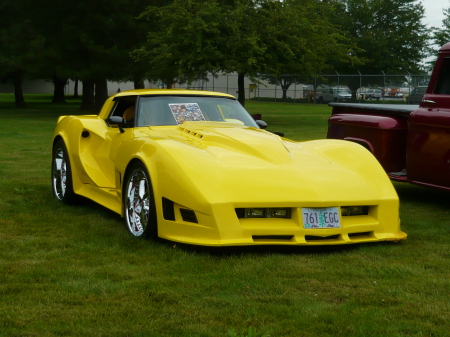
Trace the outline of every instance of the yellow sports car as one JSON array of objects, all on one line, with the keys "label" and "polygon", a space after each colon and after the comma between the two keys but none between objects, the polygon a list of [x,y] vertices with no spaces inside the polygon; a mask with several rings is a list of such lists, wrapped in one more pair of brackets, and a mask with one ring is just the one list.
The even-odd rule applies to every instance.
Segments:
[{"label": "yellow sports car", "polygon": [[158,237],[177,242],[209,246],[267,245],[331,245],[383,241],[401,241],[407,236],[400,228],[398,197],[388,177],[375,158],[364,148],[354,143],[337,140],[323,140],[299,142],[286,139],[263,129],[265,122],[255,121],[233,96],[216,92],[181,90],[156,90],[144,89],[119,93],[107,99],[99,115],[71,116],[60,116],[53,136],[52,175],[52,187],[55,198],[70,204],[79,196],[84,196],[110,209],[124,217],[128,231],[135,237]]}]

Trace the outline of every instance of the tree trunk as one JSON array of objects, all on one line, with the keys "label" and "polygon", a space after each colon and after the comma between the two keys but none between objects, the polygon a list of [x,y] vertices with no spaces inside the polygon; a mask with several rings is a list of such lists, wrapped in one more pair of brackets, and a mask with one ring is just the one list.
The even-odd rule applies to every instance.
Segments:
[{"label": "tree trunk", "polygon": [[145,84],[143,79],[141,78],[135,77],[134,80],[134,88],[137,89],[145,89]]},{"label": "tree trunk", "polygon": [[74,92],[73,96],[74,98],[78,98],[79,96],[78,92],[78,88],[79,80],[77,79],[75,79],[74,84]]},{"label": "tree trunk", "polygon": [[21,78],[15,78],[14,81],[14,86],[15,102],[15,106],[18,108],[25,108],[27,107],[26,103],[24,99],[23,93],[22,80]]},{"label": "tree trunk", "polygon": [[54,89],[54,93],[52,101],[52,103],[66,103],[65,98],[65,94],[64,92],[65,86],[67,82],[67,78],[59,78],[53,75],[52,80],[53,78]]},{"label": "tree trunk", "polygon": [[84,111],[94,110],[94,81],[90,79],[86,79],[82,81],[83,85],[82,98],[81,106],[80,106],[79,110]]},{"label": "tree trunk", "polygon": [[245,73],[238,73],[238,101],[242,104],[240,105],[245,106],[245,81],[244,83],[245,77]]},{"label": "tree trunk", "polygon": [[287,99],[287,92],[290,87],[291,86],[293,82],[292,80],[282,79],[279,81],[282,89],[283,95],[282,94],[282,99]]},{"label": "tree trunk", "polygon": [[101,108],[108,97],[107,79],[105,78],[100,78],[102,79],[97,79],[95,82],[95,106],[99,112]]}]

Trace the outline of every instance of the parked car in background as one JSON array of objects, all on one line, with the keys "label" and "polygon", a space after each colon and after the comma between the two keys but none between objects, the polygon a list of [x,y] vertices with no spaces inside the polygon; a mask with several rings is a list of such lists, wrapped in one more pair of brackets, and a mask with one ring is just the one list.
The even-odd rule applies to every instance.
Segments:
[{"label": "parked car in background", "polygon": [[367,89],[364,94],[365,99],[372,100],[370,99],[375,99],[379,100],[380,99],[382,95],[381,90],[377,89]]},{"label": "parked car in background", "polygon": [[404,93],[398,89],[394,88],[387,92],[386,92],[385,96],[387,97],[396,98],[400,98],[404,96]]},{"label": "parked car in background", "polygon": [[342,102],[350,101],[352,96],[349,88],[343,87],[337,87],[319,86],[316,90],[316,99],[318,103]]},{"label": "parked car in background", "polygon": [[409,104],[420,104],[421,101],[426,92],[427,86],[419,86],[415,88],[414,89],[409,96],[408,94],[407,100]]}]

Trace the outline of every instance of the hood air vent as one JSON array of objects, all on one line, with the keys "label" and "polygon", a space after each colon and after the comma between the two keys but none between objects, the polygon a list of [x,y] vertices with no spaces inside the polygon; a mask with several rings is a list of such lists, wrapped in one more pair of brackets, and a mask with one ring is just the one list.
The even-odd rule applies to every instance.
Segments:
[{"label": "hood air vent", "polygon": [[192,137],[198,138],[200,139],[204,137],[204,135],[198,132],[179,126],[178,129],[178,130],[184,134],[186,134]]}]

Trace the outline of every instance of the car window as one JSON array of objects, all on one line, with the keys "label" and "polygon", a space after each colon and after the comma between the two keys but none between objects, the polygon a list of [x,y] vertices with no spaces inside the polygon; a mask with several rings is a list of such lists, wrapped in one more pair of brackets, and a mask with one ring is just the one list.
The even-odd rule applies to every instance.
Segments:
[{"label": "car window", "polygon": [[126,96],[122,97],[115,97],[115,103],[110,113],[109,117],[115,116],[123,118],[124,122],[122,125],[124,127],[134,127],[135,123],[135,112],[136,100],[137,96]]},{"label": "car window", "polygon": [[442,63],[439,77],[436,85],[435,92],[436,94],[449,95],[450,95],[450,58],[444,58]]},{"label": "car window", "polygon": [[123,115],[127,109],[136,105],[136,96],[128,96],[124,97],[119,97],[115,99],[115,104],[113,108],[110,116],[118,116],[123,117]]},{"label": "car window", "polygon": [[240,103],[233,99],[210,96],[175,96],[166,95],[162,96],[149,96],[141,97],[139,104],[137,126],[149,126],[172,125],[182,124],[186,121],[214,121],[240,123],[248,126],[257,127],[256,123]]}]

